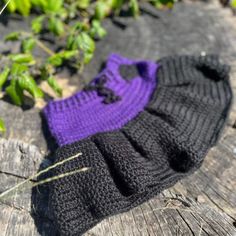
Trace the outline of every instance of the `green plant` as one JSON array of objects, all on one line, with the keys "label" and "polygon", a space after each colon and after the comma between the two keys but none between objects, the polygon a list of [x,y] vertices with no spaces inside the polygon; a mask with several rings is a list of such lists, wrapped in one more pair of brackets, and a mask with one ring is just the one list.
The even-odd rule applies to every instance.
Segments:
[{"label": "green plant", "polygon": [[[139,0],[133,0],[55,0],[4,0],[10,13],[18,13],[26,17],[33,11],[36,16],[31,23],[31,32],[20,31],[11,33],[5,37],[5,41],[18,41],[21,45],[18,52],[0,56],[1,64],[5,66],[0,68],[0,90],[10,97],[13,103],[20,106],[24,103],[24,99],[26,95],[30,96],[34,99],[43,98],[44,93],[40,87],[39,82],[43,80],[52,88],[57,96],[62,96],[62,90],[56,81],[57,68],[66,64],[80,71],[83,69],[84,65],[90,62],[93,56],[95,49],[96,40],[102,38],[106,35],[106,31],[102,26],[103,19],[114,14],[118,15],[123,7],[128,8],[133,16],[137,17],[139,14]],[[46,32],[49,33],[54,37],[56,43],[59,39],[63,44],[60,50],[53,50],[41,40],[41,35]],[[159,8],[165,6],[172,7],[174,0],[146,0],[150,3]],[[46,52],[47,58],[36,57],[33,52],[36,47]],[[0,132],[4,130],[3,121],[0,122]]]},{"label": "green plant", "polygon": [[234,9],[236,9],[236,0],[231,0],[230,2],[230,6]]},{"label": "green plant", "polygon": [[154,6],[158,8],[162,8],[166,7],[168,8],[172,8],[174,4],[176,1],[177,0],[153,0],[151,1]]},{"label": "green plant", "polygon": [[0,132],[5,132],[6,128],[5,130],[5,127],[4,123],[2,119],[0,119]]}]

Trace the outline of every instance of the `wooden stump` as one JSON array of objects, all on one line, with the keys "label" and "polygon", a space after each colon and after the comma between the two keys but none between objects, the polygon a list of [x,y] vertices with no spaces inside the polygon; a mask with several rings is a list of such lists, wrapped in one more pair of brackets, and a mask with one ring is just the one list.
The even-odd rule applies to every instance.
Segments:
[{"label": "wooden stump", "polygon": [[[126,213],[111,217],[105,220],[84,235],[110,236],[169,235],[236,235],[236,129],[232,127],[236,119],[236,105],[234,101],[231,114],[222,138],[216,147],[210,151],[201,169],[191,176],[185,179],[146,203]],[[190,54],[195,53],[199,54],[203,51],[221,54],[223,60],[232,66],[231,80],[234,92],[236,95],[236,28],[235,24],[236,18],[232,17],[230,11],[212,3],[179,3],[173,11],[157,11],[144,6],[142,8],[143,15],[137,20],[129,18],[117,18],[113,21],[107,20],[104,24],[108,31],[108,36],[98,43],[95,57],[90,65],[85,70],[81,78],[86,82],[96,75],[102,63],[110,52],[118,52],[125,56],[132,57],[155,59],[172,54]],[[10,188],[50,163],[50,155],[56,148],[45,123],[42,119],[39,109],[22,110],[6,102],[0,101],[1,117],[5,119],[8,131],[0,141],[0,192]],[[55,235],[55,230],[52,224],[52,218],[47,200],[48,196],[47,185],[33,190],[29,189],[20,192],[16,192],[0,203],[0,235],[8,236]],[[1,37],[13,27],[20,28],[23,23],[9,21],[8,27],[0,26]],[[76,77],[66,79],[69,84],[77,85],[78,81]],[[0,43],[0,49],[7,48],[5,44]]]}]

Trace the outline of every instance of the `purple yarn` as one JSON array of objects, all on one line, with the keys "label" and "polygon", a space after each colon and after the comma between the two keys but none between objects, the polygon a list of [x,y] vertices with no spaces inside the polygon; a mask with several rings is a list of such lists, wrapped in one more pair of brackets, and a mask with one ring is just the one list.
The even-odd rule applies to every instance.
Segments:
[{"label": "purple yarn", "polygon": [[[121,100],[110,104],[104,104],[102,97],[98,95],[97,91],[82,91],[77,93],[69,98],[58,101],[50,102],[44,109],[44,114],[47,120],[51,133],[56,139],[57,143],[61,146],[72,143],[85,138],[96,133],[115,130],[120,128],[136,116],[142,111],[149,100],[156,86],[156,71],[159,66],[155,63],[150,61],[132,60],[122,57],[117,54],[111,54],[108,59],[105,69],[95,78],[94,82],[100,77],[106,75],[107,81],[104,86],[111,89],[117,95],[121,97]],[[136,65],[139,69],[139,76],[137,76],[131,80],[126,80],[119,74],[119,65]]]}]

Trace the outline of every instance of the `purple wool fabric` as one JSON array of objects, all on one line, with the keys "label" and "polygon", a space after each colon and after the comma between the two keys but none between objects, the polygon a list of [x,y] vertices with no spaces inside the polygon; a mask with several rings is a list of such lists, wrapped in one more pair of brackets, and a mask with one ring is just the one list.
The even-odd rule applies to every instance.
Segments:
[{"label": "purple wool fabric", "polygon": [[[156,74],[158,67],[156,63],[150,61],[138,60],[131,60],[116,54],[111,54],[107,61],[105,69],[93,80],[91,84],[95,84],[98,79],[105,76],[106,80],[104,86],[114,92],[120,99],[109,104],[104,103],[104,98],[96,91],[83,90],[68,98],[63,100],[50,102],[44,109],[44,114],[47,120],[51,132],[60,146],[78,141],[99,132],[112,131],[120,128],[132,119],[138,115],[149,101],[152,94],[156,86],[157,81]],[[130,66],[134,65],[137,69],[138,73],[135,77],[127,80],[123,78],[120,72],[120,68],[125,65],[125,66]]]}]

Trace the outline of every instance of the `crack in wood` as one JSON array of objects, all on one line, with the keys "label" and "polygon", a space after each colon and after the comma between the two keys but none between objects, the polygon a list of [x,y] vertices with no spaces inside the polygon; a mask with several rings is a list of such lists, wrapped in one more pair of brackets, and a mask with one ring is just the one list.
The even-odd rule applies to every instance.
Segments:
[{"label": "crack in wood", "polygon": [[[2,171],[0,169],[0,174],[4,174],[10,176],[17,177],[17,178],[26,180],[29,178],[27,177],[26,177],[12,173],[4,171]],[[31,179],[28,181],[33,182],[38,182],[35,180]]]},{"label": "crack in wood", "polygon": [[176,210],[182,219],[185,223],[189,229],[193,236],[195,236],[195,234],[193,230],[188,223],[185,218],[185,216],[184,218],[178,209],[176,209]]},{"label": "crack in wood", "polygon": [[21,207],[15,206],[14,204],[5,202],[1,200],[0,199],[0,203],[11,208],[13,208],[19,211],[23,211],[29,213],[27,214],[31,214],[31,212]]}]

